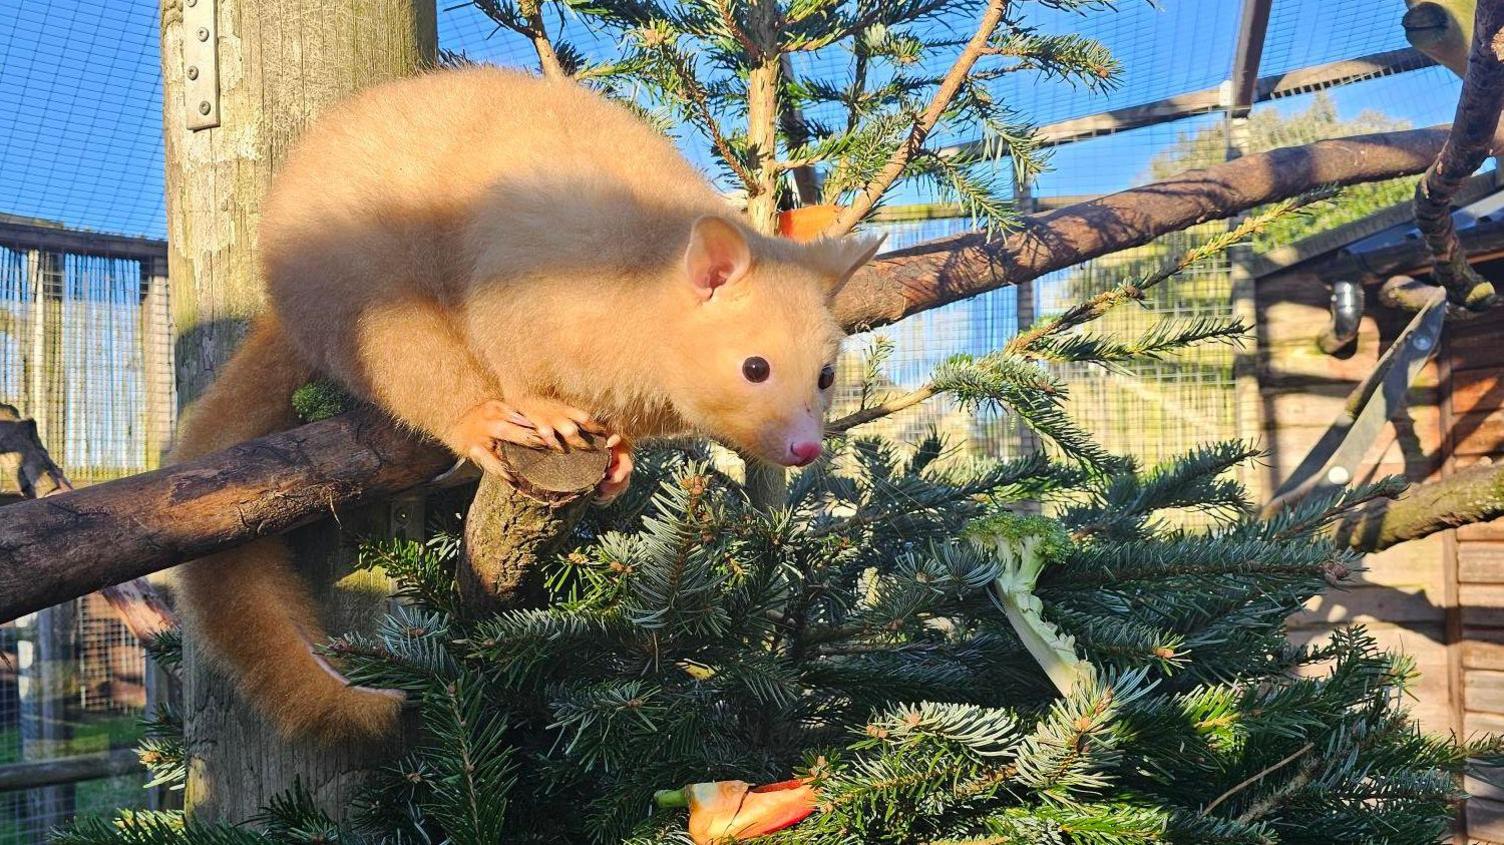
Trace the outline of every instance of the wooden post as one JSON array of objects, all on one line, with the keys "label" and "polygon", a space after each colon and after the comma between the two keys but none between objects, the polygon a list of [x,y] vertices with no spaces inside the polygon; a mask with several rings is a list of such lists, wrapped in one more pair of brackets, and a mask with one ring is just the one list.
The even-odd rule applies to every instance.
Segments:
[{"label": "wooden post", "polygon": [[[163,0],[162,30],[163,110],[174,353],[179,401],[190,402],[200,394],[243,335],[246,319],[261,306],[262,294],[254,266],[259,203],[272,174],[306,124],[327,105],[362,87],[412,74],[432,65],[436,55],[436,15],[433,0]],[[326,811],[342,816],[373,751],[286,743],[231,694],[190,639],[185,645],[185,725],[190,767],[185,803],[196,818],[241,822],[297,777]],[[201,99],[186,97],[185,41],[199,35],[184,26],[184,3],[212,4],[217,35],[218,127],[188,130],[190,108],[197,108]],[[300,566],[311,579],[327,586],[344,560],[329,529],[308,528],[291,535]],[[361,616],[370,621],[370,590],[326,588],[341,596],[329,622]],[[370,527],[365,515],[341,515],[347,527],[354,520]]]},{"label": "wooden post", "polygon": [[[1251,244],[1237,244],[1228,249],[1231,316],[1243,322],[1255,335],[1243,345],[1233,349],[1234,429],[1239,440],[1251,443],[1262,443],[1264,438],[1263,407],[1258,378],[1258,358],[1256,280],[1252,270],[1253,251]],[[1249,153],[1249,104],[1235,80],[1228,80],[1223,89],[1226,118],[1226,161],[1235,161]],[[1246,462],[1237,467],[1236,473],[1253,501],[1266,501],[1274,486],[1274,479],[1268,479],[1260,467]],[[1258,30],[1240,35],[1240,63],[1251,63],[1252,69],[1243,73],[1257,75],[1258,56],[1248,51],[1262,49],[1263,33]],[[1263,25],[1267,25],[1268,5],[1260,0],[1247,0],[1244,13],[1245,29],[1250,17],[1256,17],[1262,8]],[[1236,226],[1241,218],[1232,218],[1228,226]],[[1244,45],[1245,40],[1257,45],[1256,48]]]},{"label": "wooden post", "polygon": [[62,361],[62,306],[63,282],[60,255],[32,249],[27,256],[27,277],[31,285],[29,353],[27,360],[27,412],[36,423],[40,438],[57,446],[61,453],[65,432],[60,386]]},{"label": "wooden post", "polygon": [[[1037,285],[1033,280],[1015,286],[1017,331],[1022,331],[1033,325],[1038,318]],[[1037,210],[1038,203],[1033,191],[1033,185],[1026,179],[1020,179],[1015,171],[1013,178],[1013,204],[1020,214],[1034,214]],[[1016,457],[1035,453],[1041,450],[1042,446],[1037,433],[1021,418],[1016,421],[1018,444]],[[1037,507],[1036,503],[1027,503],[1023,507],[1031,509]]]}]

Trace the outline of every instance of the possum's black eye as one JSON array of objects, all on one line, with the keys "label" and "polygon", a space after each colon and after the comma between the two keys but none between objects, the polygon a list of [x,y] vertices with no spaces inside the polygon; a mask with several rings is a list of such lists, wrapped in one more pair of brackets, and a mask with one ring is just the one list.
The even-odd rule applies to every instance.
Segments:
[{"label": "possum's black eye", "polygon": [[825,390],[830,388],[834,381],[835,375],[833,365],[826,364],[821,370],[818,379],[818,386],[820,390]]},{"label": "possum's black eye", "polygon": [[753,356],[746,359],[743,364],[742,371],[746,379],[751,382],[758,383],[765,381],[770,373],[770,366],[763,357]]}]

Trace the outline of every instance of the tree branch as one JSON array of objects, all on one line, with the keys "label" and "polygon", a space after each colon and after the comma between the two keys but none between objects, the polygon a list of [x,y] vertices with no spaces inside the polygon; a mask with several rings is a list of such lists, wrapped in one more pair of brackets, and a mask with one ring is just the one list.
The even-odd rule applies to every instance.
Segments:
[{"label": "tree branch", "polygon": [[520,0],[519,9],[528,23],[525,34],[532,43],[539,59],[541,71],[545,77],[558,80],[569,78],[569,74],[564,70],[548,34],[543,18],[541,0]]},{"label": "tree branch", "polygon": [[1486,310],[1495,296],[1493,286],[1472,268],[1457,236],[1451,212],[1452,199],[1465,180],[1478,170],[1490,151],[1504,105],[1504,0],[1479,0],[1472,47],[1451,133],[1436,159],[1415,188],[1415,220],[1434,258],[1434,278],[1447,289],[1450,302],[1476,311]]},{"label": "tree branch", "polygon": [[[324,517],[342,507],[384,498],[428,481],[454,464],[451,454],[395,429],[381,414],[359,411],[242,444],[189,463],[9,507],[0,523],[0,621]],[[834,304],[838,319],[850,331],[861,330],[1004,286],[1018,284],[1101,255],[1146,243],[1161,235],[1331,184],[1351,184],[1419,173],[1434,160],[1447,134],[1443,127],[1347,138],[1258,154],[1026,219],[1022,229],[1000,242],[989,242],[978,233],[948,238],[886,256],[848,283]]]},{"label": "tree branch", "polygon": [[[0,454],[17,454],[17,483],[23,499],[35,500],[75,490],[63,471],[54,461],[41,441],[34,420],[21,418],[18,411],[10,405],[0,404]],[[126,582],[104,587],[102,594],[132,634],[141,642],[149,642],[159,634],[176,626],[174,614],[152,585],[140,577]]]},{"label": "tree branch", "polygon": [[1007,6],[1007,0],[988,0],[976,31],[940,83],[928,106],[916,120],[903,144],[896,149],[889,160],[848,206],[844,208],[823,235],[831,238],[843,236],[862,220],[902,173],[918,152],[961,88],[972,68],[983,54],[988,42],[1002,20]]},{"label": "tree branch", "polygon": [[888,416],[919,404],[934,396],[937,392],[931,383],[879,404],[863,408],[828,424],[825,430],[827,434],[838,434],[860,425]]},{"label": "tree branch", "polygon": [[1419,539],[1444,530],[1504,517],[1504,464],[1472,466],[1442,480],[1412,486],[1397,499],[1374,502],[1337,526],[1336,534],[1343,543],[1360,552],[1377,552],[1410,540]]},{"label": "tree branch", "polygon": [[980,231],[948,237],[884,255],[848,282],[835,302],[836,317],[851,332],[892,323],[911,315],[995,289],[1020,284],[1103,255],[1148,243],[1159,236],[1212,220],[1223,219],[1264,204],[1293,197],[1319,187],[1370,182],[1420,173],[1431,164],[1446,138],[1445,126],[1333,139],[1251,155],[1045,213],[1023,216],[1017,231],[1001,239],[990,240]]},{"label": "tree branch", "polygon": [[709,106],[707,94],[694,75],[684,64],[684,58],[674,46],[665,46],[662,51],[675,75],[679,79],[696,111],[700,121],[718,153],[741,181],[751,196],[759,192],[760,186],[753,174],[731,146]]},{"label": "tree branch", "polygon": [[426,482],[454,464],[453,456],[394,427],[384,415],[366,409],[253,440],[191,462],[6,507],[0,520],[0,620],[6,620],[267,535],[279,534],[335,513],[338,509],[376,500]]}]

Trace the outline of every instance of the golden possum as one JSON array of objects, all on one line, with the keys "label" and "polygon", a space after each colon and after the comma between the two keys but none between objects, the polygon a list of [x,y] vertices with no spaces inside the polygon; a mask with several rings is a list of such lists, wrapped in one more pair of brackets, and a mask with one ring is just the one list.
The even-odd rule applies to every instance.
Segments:
[{"label": "golden possum", "polygon": [[[739,222],[705,178],[662,137],[628,111],[580,87],[492,68],[437,73],[372,88],[329,110],[311,126],[275,176],[262,210],[259,251],[271,309],[187,418],[174,456],[181,461],[292,425],[289,394],[320,371],[490,471],[502,471],[492,452],[500,440],[550,447],[581,443],[580,429],[606,434],[613,454],[602,497],[623,490],[631,469],[629,444],[640,438],[702,432],[769,462],[798,466],[816,459],[841,331],[828,310],[831,295],[877,248],[877,242],[848,240],[802,244],[758,235]],[[349,685],[309,647],[323,636],[312,601],[275,537],[187,564],[177,579],[190,628],[236,680],[242,692],[286,733],[342,738],[380,735],[390,729],[402,694]]]}]

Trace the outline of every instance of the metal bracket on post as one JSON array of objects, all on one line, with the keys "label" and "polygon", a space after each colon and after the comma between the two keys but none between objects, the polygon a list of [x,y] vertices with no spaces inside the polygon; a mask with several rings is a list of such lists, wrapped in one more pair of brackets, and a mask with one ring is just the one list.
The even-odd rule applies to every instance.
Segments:
[{"label": "metal bracket on post", "polygon": [[220,126],[219,90],[217,56],[217,27],[216,0],[181,0],[183,7],[183,34],[184,104],[187,110],[186,125],[192,131]]}]

